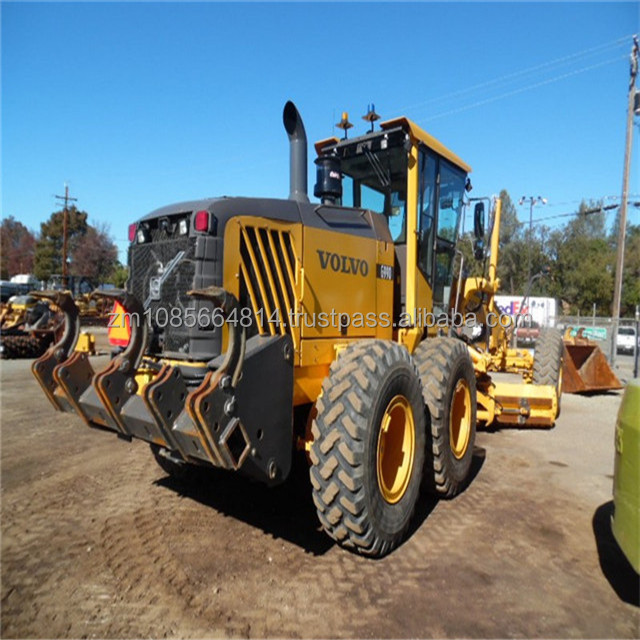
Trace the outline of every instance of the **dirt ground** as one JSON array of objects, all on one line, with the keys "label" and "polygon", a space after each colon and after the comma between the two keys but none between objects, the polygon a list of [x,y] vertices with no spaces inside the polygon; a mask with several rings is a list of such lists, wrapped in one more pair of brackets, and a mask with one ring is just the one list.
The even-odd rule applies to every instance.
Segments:
[{"label": "dirt ground", "polygon": [[1,362],[1,637],[461,637],[639,637],[638,580],[615,547],[610,530],[614,422],[620,399],[619,392],[592,397],[564,396],[561,416],[554,430],[506,430],[478,433],[473,482],[458,499],[434,503],[423,499],[411,538],[390,556],[378,561],[358,557],[335,546],[319,529],[302,467],[285,486],[270,490],[229,475],[208,472],[185,484],[168,478],[156,464],[143,442],[127,443],[108,433],[87,429],[77,417],[54,412],[31,375],[28,361]]}]

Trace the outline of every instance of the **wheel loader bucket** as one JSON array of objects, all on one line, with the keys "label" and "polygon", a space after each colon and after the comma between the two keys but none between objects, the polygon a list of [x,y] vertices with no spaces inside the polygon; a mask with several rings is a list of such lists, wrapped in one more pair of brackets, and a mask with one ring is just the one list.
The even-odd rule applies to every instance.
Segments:
[{"label": "wheel loader bucket", "polygon": [[597,343],[582,336],[582,329],[579,329],[575,337],[570,337],[571,327],[565,332],[564,345],[563,393],[583,393],[600,392],[624,388],[622,384],[611,368],[604,354]]}]

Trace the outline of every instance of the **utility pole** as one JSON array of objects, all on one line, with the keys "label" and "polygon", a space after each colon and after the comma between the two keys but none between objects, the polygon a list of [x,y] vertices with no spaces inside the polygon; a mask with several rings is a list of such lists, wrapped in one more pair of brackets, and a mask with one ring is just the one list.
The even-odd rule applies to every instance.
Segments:
[{"label": "utility pole", "polygon": [[616,355],[616,340],[620,314],[621,294],[623,274],[626,226],[628,190],[632,146],[634,107],[636,92],[636,80],[638,69],[638,54],[639,50],[638,37],[634,34],[630,60],[630,67],[625,152],[623,173],[622,194],[620,206],[620,212],[616,266],[612,315],[611,364],[615,365]]},{"label": "utility pole", "polygon": [[65,196],[54,195],[55,198],[64,201],[63,217],[63,237],[62,260],[62,283],[64,288],[68,289],[67,259],[67,247],[68,225],[68,203],[77,201],[77,198],[73,198],[69,196],[69,191],[68,186],[65,182]]},{"label": "utility pole", "polygon": [[547,199],[540,196],[534,197],[530,196],[528,197],[522,196],[518,203],[521,205],[528,201],[530,205],[529,217],[529,221],[528,250],[528,259],[527,282],[527,289],[531,278],[531,257],[532,235],[532,225],[533,221],[532,216],[533,208],[536,203],[547,204]]}]

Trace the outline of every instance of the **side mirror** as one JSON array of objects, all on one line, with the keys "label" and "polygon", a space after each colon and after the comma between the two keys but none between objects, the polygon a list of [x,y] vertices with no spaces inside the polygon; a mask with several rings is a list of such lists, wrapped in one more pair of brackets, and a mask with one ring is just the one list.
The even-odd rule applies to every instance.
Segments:
[{"label": "side mirror", "polygon": [[477,202],[474,209],[474,234],[476,239],[480,239],[484,238],[485,228],[485,208],[483,202]]},{"label": "side mirror", "polygon": [[480,261],[484,260],[485,256],[484,246],[484,242],[481,238],[477,238],[473,244],[474,256],[476,260],[480,262]]}]

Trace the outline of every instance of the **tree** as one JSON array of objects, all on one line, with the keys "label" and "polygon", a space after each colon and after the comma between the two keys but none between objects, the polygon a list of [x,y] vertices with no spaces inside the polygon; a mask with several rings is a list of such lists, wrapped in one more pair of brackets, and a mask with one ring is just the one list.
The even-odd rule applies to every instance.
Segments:
[{"label": "tree", "polygon": [[583,201],[580,206],[578,215],[568,222],[566,226],[550,235],[548,251],[548,256],[553,268],[554,278],[548,289],[550,295],[561,298],[569,304],[572,313],[591,314],[594,303],[598,313],[609,312],[613,295],[614,255],[605,232],[605,217],[603,212],[587,213],[598,208],[598,203],[587,203]]},{"label": "tree", "polygon": [[7,279],[16,274],[29,273],[33,272],[34,256],[36,240],[34,235],[27,227],[12,216],[3,219],[0,228],[0,270],[2,279]]},{"label": "tree", "polygon": [[531,239],[531,243],[526,242],[523,232],[522,224],[518,219],[516,209],[507,190],[503,189],[500,193],[502,204],[498,267],[498,273],[501,283],[501,291],[510,295],[524,295],[527,288],[527,270],[528,252],[540,253],[539,247],[534,247],[537,243],[535,237]]},{"label": "tree", "polygon": [[[63,227],[64,211],[57,211],[52,214],[48,221],[41,223],[41,233],[35,249],[34,273],[39,280],[48,280],[52,274],[62,274]],[[88,226],[87,222],[88,214],[83,211],[79,211],[74,205],[68,209],[68,216],[67,233],[68,241],[67,245],[68,257],[73,254],[75,248],[79,245],[81,240],[86,234]]]},{"label": "tree", "polygon": [[[559,298],[568,305],[571,313],[591,314],[595,303],[597,313],[605,315],[609,313],[613,296],[614,265],[617,240],[615,233],[607,235],[605,213],[600,202],[582,202],[576,215],[563,227],[552,231],[545,226],[534,226],[530,239],[527,227],[518,221],[516,210],[507,191],[500,192],[502,203],[502,214],[499,247],[498,274],[500,281],[500,292],[512,295],[524,295],[527,290],[526,274],[529,255],[531,256],[531,272],[534,276],[545,268],[550,267],[550,276],[536,279],[529,294]],[[635,306],[640,304],[640,226],[629,226],[627,231],[621,312],[622,316],[632,316],[635,312]],[[465,258],[465,271],[472,276],[482,272],[482,266],[474,260],[472,248],[473,234],[467,233],[461,237],[459,247]]]},{"label": "tree", "polygon": [[640,304],[640,225],[628,225],[625,243],[625,260],[623,273],[622,296],[620,317],[634,317],[636,306]]},{"label": "tree", "polygon": [[128,278],[129,272],[128,267],[124,265],[122,265],[118,260],[111,273],[107,279],[112,283],[118,288],[124,288],[125,285]]},{"label": "tree", "polygon": [[499,196],[502,204],[501,209],[500,249],[516,240],[521,239],[522,235],[522,223],[518,220],[516,208],[507,190],[502,189]]},{"label": "tree", "polygon": [[[117,263],[117,249],[108,232],[108,228],[102,224],[96,227],[88,224],[88,214],[73,206],[68,209],[67,248],[68,274],[76,276],[83,276],[99,284],[109,279]],[[41,236],[36,245],[34,273],[40,280],[47,280],[54,274],[62,274],[63,211],[58,211],[53,213],[47,221],[41,224]]]},{"label": "tree", "polygon": [[[528,246],[524,239],[522,231],[522,224],[518,220],[516,209],[507,190],[503,189],[500,193],[501,205],[501,217],[499,243],[498,268],[498,276],[501,282],[501,291],[512,295],[523,294],[526,288],[526,271]],[[473,245],[474,237],[472,233],[467,233],[462,236],[459,247],[465,258],[465,270],[469,276],[481,275],[484,270],[484,263],[476,261],[473,252]],[[489,220],[489,226],[485,231],[485,250],[489,251],[490,236],[492,231],[491,220]],[[540,254],[541,248],[536,245],[536,252]]]},{"label": "tree", "polygon": [[96,227],[88,225],[82,241],[73,248],[71,255],[71,274],[88,277],[97,284],[106,281],[112,273],[117,262],[117,248],[108,233],[108,228],[103,225]]},{"label": "tree", "polygon": [[[521,223],[518,219],[516,209],[507,190],[503,189],[500,193],[501,205],[501,217],[499,243],[498,268],[498,274],[501,284],[500,288],[502,293],[513,295],[524,294],[526,289],[526,279],[529,244],[525,241]],[[476,261],[473,251],[474,233],[468,232],[461,237],[458,246],[464,257],[464,269],[468,276],[475,276],[483,274],[485,266],[484,262]],[[532,265],[543,264],[542,238],[538,235],[534,235],[532,242]],[[488,254],[491,231],[491,220],[489,220],[489,226],[485,231],[485,249]]]}]

